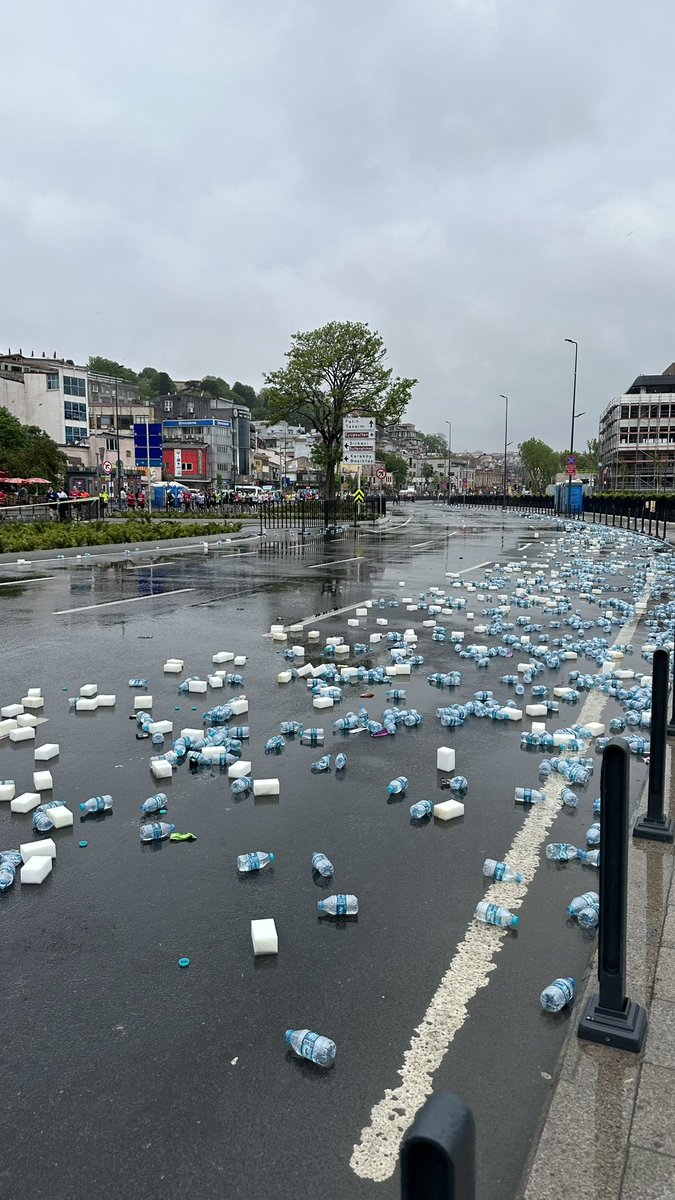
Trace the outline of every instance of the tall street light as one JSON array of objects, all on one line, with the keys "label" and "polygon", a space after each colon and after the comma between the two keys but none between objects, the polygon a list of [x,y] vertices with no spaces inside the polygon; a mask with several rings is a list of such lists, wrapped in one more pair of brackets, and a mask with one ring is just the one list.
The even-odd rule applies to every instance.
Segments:
[{"label": "tall street light", "polygon": [[504,454],[503,477],[503,510],[506,510],[507,486],[507,468],[508,426],[508,396],[500,393],[500,398],[505,399],[505,416],[504,439]]},{"label": "tall street light", "polygon": [[[575,346],[574,358],[573,392],[572,405],[571,431],[570,446],[570,457],[572,457],[574,448],[574,431],[576,416],[576,399],[577,377],[578,349],[578,344],[574,339],[565,338],[564,341]],[[572,509],[572,473],[568,474],[568,496],[567,515],[571,517]]]},{"label": "tall street light", "polygon": [[448,426],[448,476],[447,495],[446,504],[450,505],[450,483],[451,461],[451,432],[452,428],[451,421],[446,419],[445,422]]}]

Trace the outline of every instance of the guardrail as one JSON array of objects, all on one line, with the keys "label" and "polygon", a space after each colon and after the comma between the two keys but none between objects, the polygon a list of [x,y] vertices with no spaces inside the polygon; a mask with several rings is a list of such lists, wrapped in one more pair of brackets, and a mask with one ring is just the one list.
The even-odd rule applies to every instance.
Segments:
[{"label": "guardrail", "polygon": [[47,502],[40,502],[22,505],[0,506],[0,521],[38,522],[47,521],[86,521],[97,520],[102,516],[101,509],[102,505],[98,498],[69,499]]},{"label": "guardrail", "polygon": [[260,504],[258,511],[261,535],[268,530],[296,530],[302,538],[306,531],[322,530],[326,538],[331,538],[339,527],[355,527],[364,522],[373,523],[386,512],[386,501],[378,496],[368,496],[363,504],[359,504],[350,499],[323,500],[271,503]]}]

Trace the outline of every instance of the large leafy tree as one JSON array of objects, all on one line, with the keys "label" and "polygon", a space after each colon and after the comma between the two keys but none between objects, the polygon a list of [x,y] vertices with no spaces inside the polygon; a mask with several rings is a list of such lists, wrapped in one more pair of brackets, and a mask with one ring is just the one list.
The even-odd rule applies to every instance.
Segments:
[{"label": "large leafy tree", "polygon": [[399,421],[409,401],[416,380],[396,377],[385,364],[386,352],[382,337],[363,322],[331,322],[319,329],[293,334],[290,350],[286,353],[287,365],[265,376],[269,405],[269,420],[305,421],[318,431],[320,442],[313,455],[325,471],[327,498],[334,498],[336,469],[342,458],[342,421],[348,415],[372,416],[378,424],[391,424]]},{"label": "large leafy tree", "polygon": [[421,434],[420,437],[424,453],[430,456],[439,457],[447,456],[448,452],[448,441],[443,434]]},{"label": "large leafy tree", "polygon": [[113,376],[121,380],[134,383],[137,382],[137,375],[133,370],[103,356],[90,356],[88,363],[88,370],[91,372]]},{"label": "large leafy tree", "polygon": [[533,491],[539,493],[544,491],[546,487],[553,479],[559,467],[560,456],[548,445],[539,439],[531,438],[519,445],[520,458]]},{"label": "large leafy tree", "polygon": [[388,472],[393,475],[396,488],[400,489],[404,487],[407,481],[408,473],[408,465],[405,459],[400,454],[385,452],[379,455]]},{"label": "large leafy tree", "polygon": [[55,441],[39,427],[22,425],[17,418],[4,407],[0,407],[0,471],[11,477],[39,477],[47,479],[53,483],[62,483],[67,462]]}]

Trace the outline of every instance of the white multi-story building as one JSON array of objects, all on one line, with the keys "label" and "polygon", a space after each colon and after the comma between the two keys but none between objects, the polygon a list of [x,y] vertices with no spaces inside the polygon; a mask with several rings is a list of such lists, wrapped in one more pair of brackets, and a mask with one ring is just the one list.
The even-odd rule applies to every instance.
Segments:
[{"label": "white multi-story building", "polygon": [[639,375],[625,394],[615,397],[601,414],[599,429],[599,471],[601,487],[613,490],[675,490],[675,362],[661,375]]},{"label": "white multi-story building", "polygon": [[86,458],[86,453],[77,453],[75,447],[86,447],[89,434],[89,421],[87,371],[86,367],[76,366],[72,360],[27,356],[20,353],[0,355],[0,405],[8,409],[22,424],[39,426],[65,450],[70,459],[81,461]]}]

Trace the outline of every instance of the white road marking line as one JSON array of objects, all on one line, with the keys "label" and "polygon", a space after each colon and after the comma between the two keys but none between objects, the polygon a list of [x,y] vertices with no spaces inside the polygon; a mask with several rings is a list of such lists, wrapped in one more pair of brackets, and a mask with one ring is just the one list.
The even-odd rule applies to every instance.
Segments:
[{"label": "white road marking line", "polygon": [[47,576],[43,577],[35,577],[26,579],[18,578],[17,579],[0,583],[0,587],[9,586],[15,586],[18,584],[22,585],[49,580],[55,578],[54,576]]},{"label": "white road marking line", "polygon": [[157,593],[145,596],[140,596],[113,601],[105,602],[63,610],[55,610],[52,615],[65,615],[111,606],[161,598],[183,593],[194,592],[196,588],[191,587],[189,588],[183,588],[165,592]]},{"label": "white road marking line", "polygon": [[485,560],[487,561],[468,567],[464,568],[454,574],[460,575],[472,571],[478,570],[482,567],[489,566],[492,560]]},{"label": "white road marking line", "polygon": [[356,561],[367,561],[364,556],[361,555],[341,560],[328,560],[325,562],[309,565],[306,569],[314,569],[325,566],[333,566]]},{"label": "white road marking line", "polygon": [[521,547],[521,550],[524,550],[530,547],[531,547],[532,543],[530,542],[528,542]]},{"label": "white road marking line", "polygon": [[[466,1020],[469,1004],[479,989],[488,986],[490,973],[496,969],[495,957],[504,944],[506,931],[474,922],[469,927],[412,1038],[399,1071],[401,1082],[395,1089],[386,1089],[384,1096],[371,1110],[370,1120],[353,1149],[349,1165],[359,1177],[381,1182],[391,1177],[397,1165],[401,1139],[433,1089],[433,1075],[440,1067],[452,1041]],[[545,788],[555,803],[532,807],[504,859],[523,873],[523,884],[492,884],[483,897],[492,903],[501,903],[515,911],[521,906],[539,864],[542,846],[561,806],[560,796],[565,783],[563,777],[558,777]],[[594,691],[587,698],[578,717],[579,725],[598,720],[609,698],[600,691]],[[631,641],[641,617],[639,613],[622,627],[614,641]],[[641,599],[650,597],[648,588]]]}]

